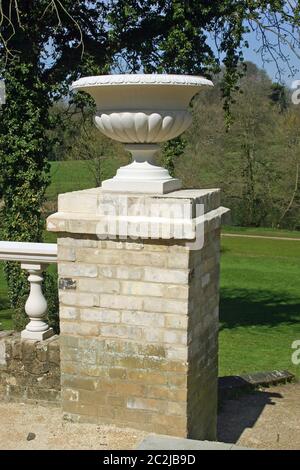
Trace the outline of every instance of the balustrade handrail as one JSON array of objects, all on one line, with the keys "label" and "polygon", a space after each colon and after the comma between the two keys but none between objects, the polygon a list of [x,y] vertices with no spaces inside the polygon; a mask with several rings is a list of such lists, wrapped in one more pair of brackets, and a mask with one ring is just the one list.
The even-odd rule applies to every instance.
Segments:
[{"label": "balustrade handrail", "polygon": [[57,244],[53,243],[42,243],[22,242],[0,241],[0,260],[26,262],[31,262],[44,263],[48,264],[57,262]]},{"label": "balustrade handrail", "polygon": [[21,263],[21,268],[28,272],[28,280],[30,284],[30,292],[25,305],[25,310],[30,320],[21,334],[21,338],[40,341],[50,337],[55,333],[53,331],[45,321],[45,316],[47,309],[47,302],[42,292],[43,272],[46,268],[48,264],[57,263],[57,244],[53,243],[12,242],[8,241],[0,241],[0,261],[16,261]]}]

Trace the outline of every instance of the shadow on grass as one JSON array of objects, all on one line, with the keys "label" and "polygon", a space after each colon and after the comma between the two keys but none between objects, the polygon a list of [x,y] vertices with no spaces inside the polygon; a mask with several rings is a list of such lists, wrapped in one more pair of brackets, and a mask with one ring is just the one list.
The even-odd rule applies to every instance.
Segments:
[{"label": "shadow on grass", "polygon": [[221,405],[221,409],[218,415],[218,440],[222,442],[231,443],[236,443],[240,437],[247,428],[253,428],[258,419],[262,413],[266,405],[271,405],[276,406],[276,404],[273,400],[273,398],[284,398],[280,393],[273,393],[266,391],[257,391],[259,390],[239,396],[235,399],[229,399],[224,401]]},{"label": "shadow on grass", "polygon": [[289,295],[285,292],[283,293],[277,292],[277,293],[265,290],[235,289],[221,288],[220,313],[220,329],[233,328],[240,326],[246,326],[263,325],[272,327],[282,323],[290,324],[300,322],[300,299]]}]

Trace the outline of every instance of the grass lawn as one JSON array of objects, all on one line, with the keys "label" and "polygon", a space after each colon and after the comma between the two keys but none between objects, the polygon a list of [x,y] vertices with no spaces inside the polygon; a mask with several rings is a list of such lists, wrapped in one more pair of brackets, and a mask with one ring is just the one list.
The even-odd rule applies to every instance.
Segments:
[{"label": "grass lawn", "polygon": [[300,376],[300,366],[294,366],[291,362],[291,345],[294,340],[300,340],[300,241],[271,240],[222,237],[222,244],[220,326],[220,375],[226,375],[274,369],[288,369]]},{"label": "grass lawn", "polygon": [[300,231],[292,231],[281,229],[262,228],[250,227],[223,226],[223,233],[234,234],[249,235],[253,236],[254,235],[270,237],[275,237],[300,238]]},{"label": "grass lawn", "polygon": [[[221,287],[220,324],[220,375],[227,375],[275,369],[288,369],[300,377],[300,366],[294,366],[291,362],[291,345],[293,341],[300,340],[300,241],[269,240],[248,238],[232,238],[222,237]],[[9,309],[2,269],[0,269],[0,322],[5,329],[11,327],[11,313]],[[276,231],[255,229],[258,235],[267,234],[271,236],[289,236],[300,237],[297,232],[285,232],[280,234]],[[55,235],[48,233],[45,242],[55,242]],[[241,233],[246,233],[242,228]],[[234,228],[236,234],[238,229]]]},{"label": "grass lawn", "polygon": [[[58,194],[73,191],[95,187],[96,183],[93,174],[93,165],[87,161],[81,160],[74,160],[70,161],[55,161],[50,163],[51,167],[50,173],[51,175],[51,183],[47,190],[46,195],[47,199],[52,200],[56,200]],[[101,172],[103,180],[113,177],[120,165],[120,160],[111,158],[109,159],[103,159]]]},{"label": "grass lawn", "polygon": [[0,263],[0,330],[3,329],[8,330],[6,329],[11,329],[12,325],[11,318],[11,311],[9,307],[9,304],[7,296],[7,288],[4,276],[3,269],[3,263]]},{"label": "grass lawn", "polygon": [[76,190],[86,189],[94,186],[93,176],[88,166],[87,162],[78,160],[80,161],[73,161],[51,162],[51,183],[47,190],[46,195],[47,199],[55,199],[59,193],[69,192]]}]

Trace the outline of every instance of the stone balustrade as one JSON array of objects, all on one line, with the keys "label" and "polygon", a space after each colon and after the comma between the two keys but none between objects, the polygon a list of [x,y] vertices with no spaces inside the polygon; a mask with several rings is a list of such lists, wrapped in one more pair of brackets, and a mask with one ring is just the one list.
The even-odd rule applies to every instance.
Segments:
[{"label": "stone balustrade", "polygon": [[30,292],[25,305],[25,310],[30,320],[26,327],[21,334],[21,338],[41,341],[53,336],[54,332],[49,326],[44,319],[47,308],[47,302],[43,294],[42,288],[43,276],[43,272],[49,264],[57,262],[57,244],[20,242],[14,242],[0,241],[0,260],[5,261],[15,261],[21,263],[21,268],[28,272],[28,280],[30,284]]}]

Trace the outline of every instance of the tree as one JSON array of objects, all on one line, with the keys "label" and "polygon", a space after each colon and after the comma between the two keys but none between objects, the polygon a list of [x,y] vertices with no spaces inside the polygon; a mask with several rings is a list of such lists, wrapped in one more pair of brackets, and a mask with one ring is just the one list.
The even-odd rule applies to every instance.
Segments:
[{"label": "tree", "polygon": [[300,219],[299,215],[300,211],[300,139],[299,135],[300,119],[300,113],[299,106],[295,105],[291,105],[285,114],[280,117],[278,134],[282,149],[280,161],[280,186],[278,189],[278,194],[284,197],[277,197],[278,216],[276,222],[276,227],[286,227],[299,230],[300,226]]},{"label": "tree", "polygon": [[117,142],[113,141],[101,134],[92,121],[92,119],[86,119],[81,121],[71,147],[68,152],[65,158],[72,160],[80,160],[85,161],[88,169],[94,180],[94,186],[97,187],[101,186],[101,182],[105,179],[112,178],[122,162],[124,164],[128,163],[128,158],[123,146]]},{"label": "tree", "polygon": [[[67,93],[69,81],[81,74],[102,73],[108,70],[111,63],[112,51],[108,50],[104,25],[107,8],[104,2],[95,1],[87,2],[51,0],[20,0],[1,2],[0,16],[1,20],[0,49],[1,53],[0,74],[5,79],[7,100],[1,110],[0,123],[0,167],[2,191],[4,203],[2,218],[2,237],[9,240],[28,241],[41,241],[43,228],[41,209],[46,188],[49,181],[49,166],[47,160],[50,146],[48,131],[54,123],[50,113],[51,103]],[[28,287],[25,278],[17,264],[7,262],[6,271],[12,307],[18,307],[18,301],[23,300]],[[17,326],[22,327],[22,322]]]},{"label": "tree", "polygon": [[266,226],[296,228],[299,220],[299,149],[299,107],[287,103],[287,109],[282,111],[280,106],[275,106],[272,98],[273,84],[263,71],[258,70],[255,65],[248,63],[246,75],[240,81],[241,92],[236,98],[236,103],[232,104],[232,112],[235,118],[229,130],[225,126],[221,113],[221,102],[219,98],[219,80],[215,78],[216,88],[207,90],[195,100],[193,111],[194,117],[192,126],[186,133],[185,138],[187,145],[182,158],[176,166],[176,174],[183,179],[185,186],[217,187],[221,187],[223,204],[231,208],[234,223],[240,225]]},{"label": "tree", "polygon": [[[279,81],[286,69],[292,74],[296,73],[292,65],[292,56],[300,57],[299,53],[300,39],[299,33],[300,19],[300,7],[298,2],[279,0],[268,1],[262,0],[225,0],[218,2],[212,2],[205,0],[180,0],[142,1],[123,0],[116,2],[110,18],[113,26],[112,34],[122,47],[122,41],[125,45],[117,56],[122,59],[116,63],[121,65],[121,69],[136,71],[142,69],[147,73],[160,72],[202,74],[210,78],[221,71],[221,61],[223,61],[224,67],[220,84],[222,93],[226,120],[228,127],[232,121],[230,106],[234,101],[239,79],[246,69],[240,66],[243,62],[243,50],[248,47],[247,34],[251,32],[257,35],[260,45],[258,51],[264,62],[271,61],[275,63]],[[174,143],[169,143],[164,148],[165,154],[163,158],[168,160],[171,167],[175,164],[169,160]],[[285,53],[287,46],[291,54]]]}]

